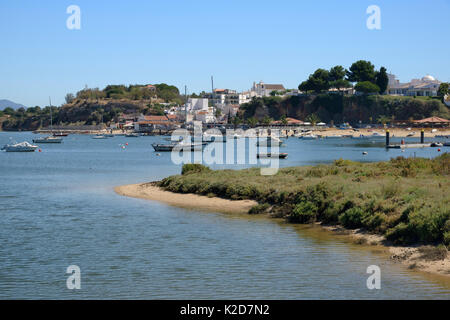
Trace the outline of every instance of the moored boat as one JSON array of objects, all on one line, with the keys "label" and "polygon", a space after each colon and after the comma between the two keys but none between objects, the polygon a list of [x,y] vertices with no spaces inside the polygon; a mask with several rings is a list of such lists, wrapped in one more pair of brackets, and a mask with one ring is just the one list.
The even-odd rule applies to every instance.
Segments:
[{"label": "moored boat", "polygon": [[26,141],[23,142],[14,144],[8,144],[4,146],[3,146],[1,150],[3,150],[7,152],[33,152],[39,147],[31,144]]},{"label": "moored boat", "polygon": [[58,132],[60,133],[53,133],[53,137],[67,137],[68,135],[68,133]]},{"label": "moored boat", "polygon": [[46,137],[34,139],[33,140],[34,143],[62,143],[62,138],[58,137],[50,136],[48,136]]},{"label": "moored boat", "polygon": [[313,134],[306,134],[308,135],[299,136],[299,139],[308,140],[314,140],[318,138],[318,136]]},{"label": "moored boat", "polygon": [[93,136],[92,135],[92,139],[107,139],[107,138],[106,136],[101,134],[98,134]]},{"label": "moored boat", "polygon": [[157,144],[155,143],[151,145],[153,147],[155,151],[160,152],[182,151],[202,151],[203,147],[207,145],[207,143],[202,143],[194,144],[196,143],[188,144],[180,144],[182,143],[174,144]]},{"label": "moored boat", "polygon": [[124,136],[126,137],[139,137],[139,134],[137,133],[129,133]]},{"label": "moored boat", "polygon": [[273,153],[275,154],[269,153],[260,153],[262,154],[257,154],[257,158],[275,158],[284,159],[288,157],[288,153]]}]

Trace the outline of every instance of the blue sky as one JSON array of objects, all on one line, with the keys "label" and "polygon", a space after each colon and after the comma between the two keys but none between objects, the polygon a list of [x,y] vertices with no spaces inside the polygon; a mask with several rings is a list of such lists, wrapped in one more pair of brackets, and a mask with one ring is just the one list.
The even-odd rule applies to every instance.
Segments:
[{"label": "blue sky", "polygon": [[[165,83],[176,85],[181,90],[187,84],[189,93],[210,90],[210,76],[214,75],[215,87],[248,90],[254,81],[262,80],[267,83],[282,83],[288,88],[294,88],[318,67],[329,68],[338,64],[347,68],[358,59],[371,60],[377,67],[384,66],[403,82],[430,74],[443,81],[450,81],[450,0],[385,0],[312,1],[290,0],[269,1],[263,0],[192,0],[138,0],[118,1],[92,0],[53,1],[49,0],[0,0],[0,99],[7,99],[30,106],[47,104],[50,95],[55,105],[63,104],[65,93],[78,91],[85,86],[102,88],[108,84]],[[381,30],[367,30],[366,25],[368,5],[378,5],[381,10]],[[81,8],[81,30],[66,29],[67,7],[74,4]]]}]

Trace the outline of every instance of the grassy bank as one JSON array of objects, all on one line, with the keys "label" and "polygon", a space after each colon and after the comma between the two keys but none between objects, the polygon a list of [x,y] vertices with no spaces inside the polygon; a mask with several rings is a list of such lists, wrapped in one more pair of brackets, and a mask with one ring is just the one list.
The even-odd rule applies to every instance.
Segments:
[{"label": "grassy bank", "polygon": [[349,229],[362,228],[374,233],[383,235],[395,244],[407,244],[420,243],[450,246],[450,154],[444,154],[435,159],[411,158],[406,159],[401,157],[386,162],[370,163],[361,163],[344,160],[338,160],[329,165],[295,167],[280,169],[275,176],[261,176],[258,168],[237,171],[231,170],[214,171],[200,165],[185,165],[181,175],[172,176],[160,181],[159,186],[168,191],[180,193],[193,193],[236,200],[241,199],[256,200],[259,204],[250,210],[250,214],[269,213],[275,217],[282,217],[293,223],[310,223],[318,221],[328,224],[339,224]]}]

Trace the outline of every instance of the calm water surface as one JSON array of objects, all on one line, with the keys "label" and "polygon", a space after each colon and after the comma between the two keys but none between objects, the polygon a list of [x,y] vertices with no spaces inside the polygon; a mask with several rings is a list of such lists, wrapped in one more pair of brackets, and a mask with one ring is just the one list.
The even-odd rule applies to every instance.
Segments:
[{"label": "calm water surface", "polygon": [[[180,172],[180,167],[171,163],[169,154],[155,155],[150,143],[162,141],[157,137],[124,138],[118,137],[102,140],[93,140],[89,136],[73,135],[65,138],[62,145],[42,145],[42,153],[0,153],[0,298],[52,299],[95,298],[148,299],[308,299],[312,298],[349,299],[418,299],[450,299],[450,282],[441,278],[415,273],[391,262],[377,250],[351,244],[345,237],[336,236],[315,227],[290,225],[263,218],[201,212],[171,207],[160,203],[123,197],[114,193],[113,186],[156,180]],[[302,141],[291,137],[282,151],[289,153],[289,159],[281,162],[283,166],[312,164],[341,158],[364,161],[386,160],[392,157],[413,155],[431,157],[437,155],[437,149],[395,150],[386,151],[377,143],[352,140]],[[371,291],[366,288],[366,267],[373,264],[380,266],[382,271],[382,289]],[[73,264],[81,267],[82,290],[74,291],[66,289],[66,268]],[[0,133],[0,145],[8,143],[11,138],[17,141],[31,140],[35,135],[28,133]],[[362,151],[369,151],[367,156],[362,156]],[[128,142],[126,149],[119,147]]]}]

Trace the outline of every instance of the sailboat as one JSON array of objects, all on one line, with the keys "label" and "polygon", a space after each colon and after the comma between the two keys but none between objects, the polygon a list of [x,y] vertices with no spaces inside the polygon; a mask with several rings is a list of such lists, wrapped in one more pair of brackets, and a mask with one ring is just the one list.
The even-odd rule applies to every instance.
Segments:
[{"label": "sailboat", "polygon": [[51,135],[49,136],[33,139],[34,144],[35,143],[62,143],[62,138],[54,136],[53,134],[52,117],[52,109],[51,100],[49,97],[50,105],[50,112],[51,122],[50,126],[51,130]]}]

